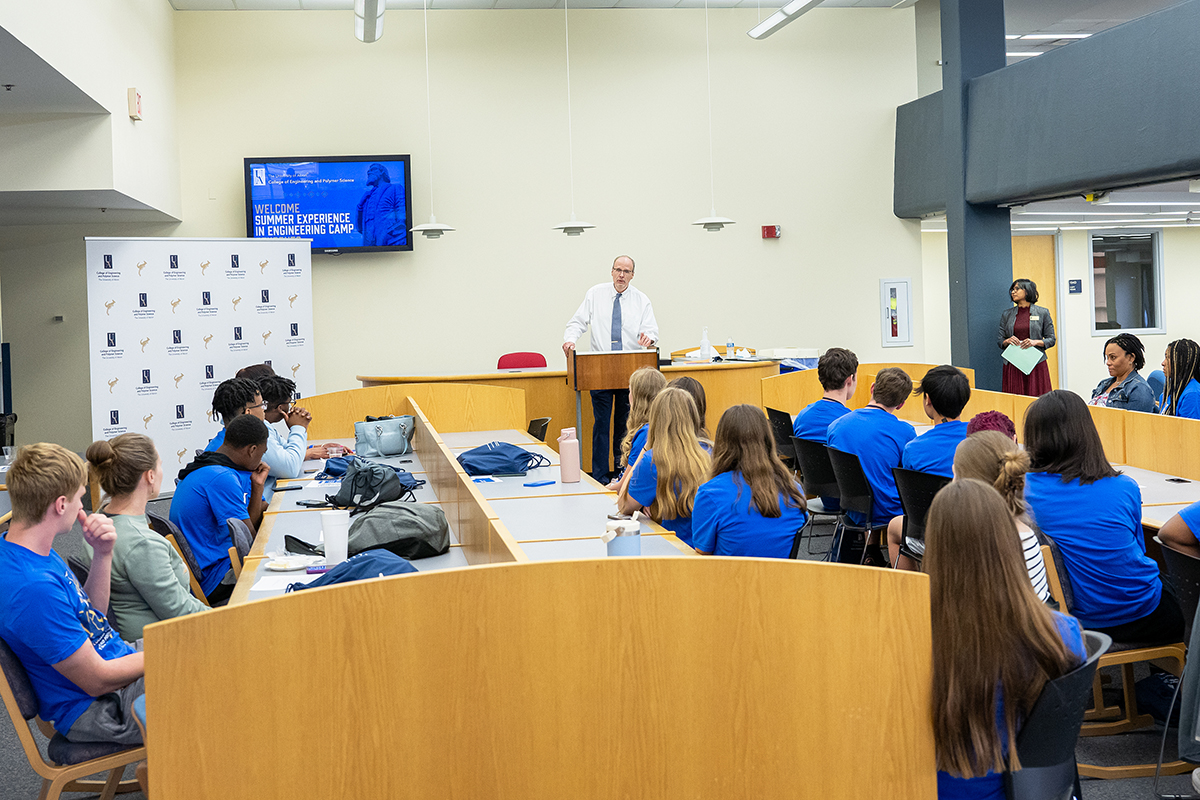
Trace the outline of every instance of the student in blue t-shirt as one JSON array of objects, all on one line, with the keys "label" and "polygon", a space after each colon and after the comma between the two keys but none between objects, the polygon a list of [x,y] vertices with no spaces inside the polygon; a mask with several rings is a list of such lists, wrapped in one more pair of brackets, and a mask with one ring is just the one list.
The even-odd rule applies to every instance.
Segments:
[{"label": "student in blue t-shirt", "polygon": [[243,521],[256,532],[267,504],[261,499],[269,468],[261,459],[267,448],[268,432],[265,423],[256,416],[244,414],[235,418],[226,426],[224,440],[217,450],[203,452],[181,471],[170,509],[170,519],[179,527],[191,546],[201,570],[198,580],[211,605],[227,599],[232,591],[232,582],[224,581],[231,568],[228,551],[231,543],[226,521],[231,518]]},{"label": "student in blue t-shirt", "polygon": [[1087,629],[1105,632],[1118,642],[1152,644],[1181,641],[1184,623],[1179,606],[1160,581],[1158,565],[1146,555],[1141,522],[1141,494],[1136,480],[1113,469],[1106,457],[1098,434],[1085,402],[1071,391],[1056,390],[1042,396],[1029,407],[1025,419],[1025,443],[1031,459],[1031,471],[1027,474],[1025,497],[1029,514],[1038,527],[1059,545],[1075,597],[1072,613]]},{"label": "student in blue t-shirt", "polygon": [[847,405],[857,388],[856,374],[859,360],[852,351],[837,347],[828,349],[820,358],[817,366],[818,378],[824,391],[822,398],[810,404],[800,411],[793,423],[793,436],[826,444],[828,427],[833,421],[851,412]]},{"label": "student in blue t-shirt", "polygon": [[[928,370],[913,394],[922,394],[924,412],[933,424],[933,428],[908,442],[903,451],[900,466],[906,469],[952,478],[955,449],[966,438],[968,424],[958,419],[970,397],[970,384],[964,373],[951,365],[941,365]],[[897,516],[888,523],[889,562],[903,569],[915,570],[918,566],[912,560],[898,554],[903,533],[903,516]]]},{"label": "student in blue t-shirt", "polygon": [[[130,706],[143,693],[144,656],[118,636],[101,610],[108,607],[113,546],[117,537],[111,520],[100,514],[85,515],[82,502],[87,470],[79,457],[57,445],[42,443],[21,447],[5,478],[12,506],[11,527],[0,541],[0,636],[24,666],[37,697],[39,716],[72,742],[111,742],[134,745],[142,741]],[[70,568],[52,547],[55,538],[70,531],[77,520],[81,525],[84,539],[94,551],[86,585],[80,586]]]},{"label": "student in blue t-shirt", "polygon": [[683,389],[669,387],[661,391],[653,401],[650,408],[646,446],[630,470],[631,476],[625,489],[618,497],[618,505],[622,513],[630,514],[642,507],[648,508],[651,517],[673,532],[685,544],[692,545],[692,512],[697,489],[705,479],[710,465],[709,453],[700,439],[700,416],[692,396]]},{"label": "student in blue t-shirt", "polygon": [[[220,418],[223,426],[227,426],[234,419],[243,415],[251,415],[265,421],[265,410],[262,395],[256,382],[252,379],[236,377],[226,380],[220,383],[214,393],[212,404],[214,415]],[[226,431],[224,427],[205,446],[205,451],[216,451],[223,443]]]},{"label": "student in blue t-shirt", "polygon": [[[900,465],[903,448],[917,435],[912,425],[896,417],[895,412],[901,408],[912,390],[912,381],[901,368],[891,367],[880,370],[871,389],[871,402],[865,407],[844,415],[829,426],[828,447],[858,456],[865,475],[873,493],[872,528],[883,528],[892,518],[901,514],[902,510],[891,469]],[[858,525],[864,524],[865,518],[860,514],[848,512],[851,521]]]},{"label": "student in blue t-shirt", "polygon": [[981,480],[960,479],[942,489],[933,500],[927,518],[925,555],[922,566],[929,577],[933,674],[932,699],[939,800],[1005,800],[1004,771],[1018,768],[1015,737],[1046,682],[1070,672],[1086,658],[1079,621],[1048,609],[1034,593],[1023,560],[1014,519],[1000,494]]},{"label": "student in blue t-shirt", "polygon": [[789,558],[798,532],[807,522],[806,504],[800,487],[779,459],[768,419],[759,407],[744,404],[731,407],[721,416],[716,432],[709,480],[697,490],[692,516],[692,545],[700,554]]},{"label": "student in blue t-shirt", "polygon": [[653,367],[642,367],[632,373],[629,380],[629,410],[626,422],[626,434],[620,445],[621,454],[618,465],[620,476],[609,483],[609,488],[624,492],[631,474],[629,467],[636,463],[646,443],[650,405],[658,394],[666,385],[666,379],[660,371]]},{"label": "student in blue t-shirt", "polygon": [[1173,516],[1159,529],[1158,536],[1162,542],[1173,549],[1190,555],[1195,558],[1200,559],[1200,541],[1195,533],[1200,530],[1200,502],[1192,504]]},{"label": "student in blue t-shirt", "polygon": [[1158,404],[1159,414],[1195,419],[1200,419],[1200,368],[1200,345],[1190,339],[1181,339],[1169,343],[1161,365],[1166,379]]}]

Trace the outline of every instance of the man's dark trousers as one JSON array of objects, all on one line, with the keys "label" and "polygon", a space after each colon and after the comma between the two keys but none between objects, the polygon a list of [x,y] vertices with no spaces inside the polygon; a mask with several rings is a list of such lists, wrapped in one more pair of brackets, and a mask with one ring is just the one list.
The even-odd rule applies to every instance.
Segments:
[{"label": "man's dark trousers", "polygon": [[593,406],[594,419],[592,449],[592,464],[591,475],[599,482],[606,483],[609,475],[608,461],[609,441],[608,435],[610,418],[614,411],[612,452],[613,458],[613,471],[619,469],[621,446],[626,434],[626,423],[629,411],[629,390],[594,390],[590,392]]}]

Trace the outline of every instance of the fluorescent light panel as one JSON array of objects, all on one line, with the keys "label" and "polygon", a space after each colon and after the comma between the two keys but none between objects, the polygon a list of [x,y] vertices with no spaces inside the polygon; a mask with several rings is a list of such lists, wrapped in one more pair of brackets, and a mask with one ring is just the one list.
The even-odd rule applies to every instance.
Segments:
[{"label": "fluorescent light panel", "polygon": [[797,17],[820,4],[824,0],[791,0],[773,14],[748,31],[748,35],[756,40],[766,38],[793,20]]},{"label": "fluorescent light panel", "polygon": [[1013,58],[1030,57],[1037,56],[1041,54],[1041,52],[1013,52],[1009,51],[1011,52],[1006,52],[1006,57]]},{"label": "fluorescent light panel", "polygon": [[1027,40],[1046,40],[1069,39],[1082,39],[1090,37],[1091,34],[1081,33],[1068,33],[1064,34],[1028,34],[1018,37]]}]

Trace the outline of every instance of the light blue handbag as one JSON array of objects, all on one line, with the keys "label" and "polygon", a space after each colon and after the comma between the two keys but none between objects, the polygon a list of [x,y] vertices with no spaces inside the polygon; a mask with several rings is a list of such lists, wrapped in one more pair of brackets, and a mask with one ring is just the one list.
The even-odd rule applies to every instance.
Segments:
[{"label": "light blue handbag", "polygon": [[355,449],[357,455],[369,458],[373,457],[403,455],[412,452],[412,440],[415,428],[415,418],[409,414],[401,416],[377,418],[355,423]]}]

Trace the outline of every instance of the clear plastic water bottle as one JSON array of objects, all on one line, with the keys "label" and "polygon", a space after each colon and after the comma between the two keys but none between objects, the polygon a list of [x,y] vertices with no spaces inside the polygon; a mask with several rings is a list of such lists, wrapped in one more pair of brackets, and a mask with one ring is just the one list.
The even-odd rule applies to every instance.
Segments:
[{"label": "clear plastic water bottle", "polygon": [[735,354],[735,345],[733,337],[729,336],[726,343],[726,358],[733,358]]}]

